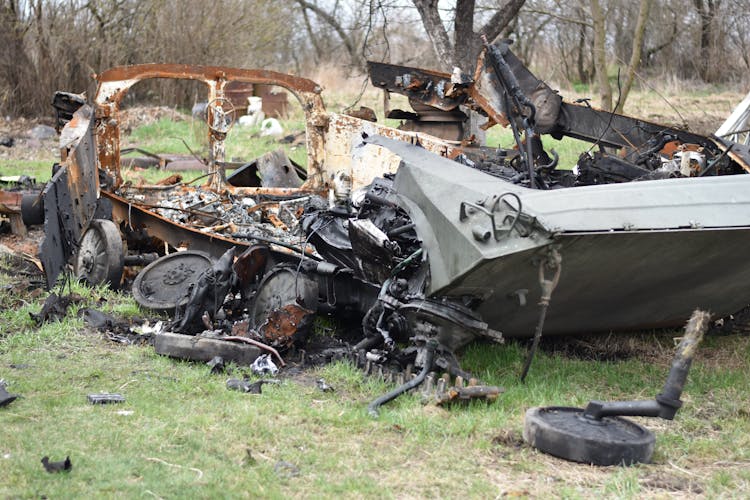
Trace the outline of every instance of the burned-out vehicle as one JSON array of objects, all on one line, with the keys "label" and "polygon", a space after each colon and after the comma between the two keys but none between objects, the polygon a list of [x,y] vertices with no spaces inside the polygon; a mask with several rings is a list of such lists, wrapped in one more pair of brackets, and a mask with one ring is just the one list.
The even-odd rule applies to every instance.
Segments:
[{"label": "burned-out vehicle", "polygon": [[[111,69],[97,76],[99,87],[91,105],[70,94],[58,94],[62,161],[43,194],[45,237],[40,254],[50,287],[72,262],[76,275],[91,282],[121,283],[123,265],[146,265],[132,284],[135,297],[146,307],[175,311],[171,331],[194,335],[206,330],[220,330],[280,349],[293,345],[314,314],[334,314],[362,325],[352,349],[374,367],[420,367],[417,384],[434,368],[466,378],[454,354],[473,339],[602,332],[682,325],[698,305],[724,317],[745,307],[750,297],[750,266],[742,251],[750,242],[750,154],[747,146],[592,108],[587,102],[568,103],[526,69],[504,43],[486,46],[474,75],[450,74],[377,63],[369,65],[373,85],[408,96],[419,109],[398,115],[410,125],[401,130],[325,110],[319,86],[309,80],[267,71],[179,65],[141,65]],[[122,182],[119,111],[128,90],[139,81],[153,78],[190,79],[206,84],[209,144],[205,186],[183,184],[135,187]],[[227,177],[226,170],[239,166],[226,161],[224,143],[235,117],[224,90],[231,81],[280,86],[300,100],[306,118],[307,165],[302,170],[284,161],[259,161],[243,164]],[[487,117],[485,126],[504,125],[511,127],[517,146],[511,149],[482,147],[470,137],[443,139],[425,132],[425,107],[452,123],[469,111]],[[556,153],[542,148],[541,134],[582,139],[591,143],[572,170],[560,167]]]}]

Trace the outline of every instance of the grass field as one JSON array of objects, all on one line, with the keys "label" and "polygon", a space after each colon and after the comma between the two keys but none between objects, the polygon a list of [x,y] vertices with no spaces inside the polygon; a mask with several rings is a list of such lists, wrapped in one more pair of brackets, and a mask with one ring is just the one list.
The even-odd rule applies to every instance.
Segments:
[{"label": "grass field", "polygon": [[[65,320],[37,327],[28,314],[38,312],[47,293],[34,290],[14,262],[0,260],[0,377],[8,382],[8,390],[23,396],[0,411],[0,498],[174,497],[335,497],[375,498],[472,497],[591,498],[749,497],[750,489],[750,337],[743,335],[708,336],[701,347],[682,398],[686,402],[674,421],[636,419],[658,434],[653,464],[630,467],[595,467],[569,463],[537,452],[522,444],[521,433],[526,408],[548,405],[582,406],[592,399],[617,400],[653,398],[665,380],[678,331],[619,334],[561,340],[545,339],[525,384],[518,380],[528,344],[512,342],[502,345],[472,344],[460,354],[463,368],[506,390],[496,402],[443,409],[423,402],[416,393],[385,406],[378,421],[367,416],[366,405],[390,387],[364,376],[347,363],[338,363],[309,372],[285,375],[280,386],[265,386],[263,395],[250,395],[226,390],[226,375],[211,375],[205,365],[159,357],[150,346],[126,346],[114,343],[83,324],[76,311],[85,305],[129,318],[150,316],[126,294],[72,285],[85,301],[71,308]],[[191,150],[203,151],[200,127],[189,120],[178,122],[161,121],[135,129],[126,142],[155,152],[190,153],[176,137],[185,137]],[[48,151],[0,160],[1,175],[35,174],[40,181],[48,178],[53,159]],[[253,136],[258,131],[233,129],[226,158],[250,159],[279,145]],[[574,141],[551,141],[545,145],[560,152],[562,165],[572,165],[584,146]],[[91,406],[85,397],[93,392],[121,392],[128,400],[122,405]],[[74,469],[68,474],[47,474],[39,461],[45,454],[58,461],[70,455]],[[490,130],[489,144],[513,145],[508,131]],[[130,171],[128,177],[153,181],[168,175],[164,171]],[[322,376],[336,391],[322,394],[313,382]],[[298,115],[283,124],[291,131],[302,129]],[[288,152],[296,160],[304,159],[303,147]],[[348,100],[335,98],[328,105],[336,110]]]},{"label": "grass field", "polygon": [[[0,411],[1,497],[275,497],[497,497],[501,496],[581,498],[595,496],[630,498],[677,496],[742,497],[750,494],[750,383],[748,379],[750,340],[747,336],[708,337],[701,348],[683,397],[685,404],[674,422],[639,419],[658,434],[654,464],[631,467],[593,467],[564,462],[526,447],[521,440],[524,411],[534,405],[584,405],[589,399],[642,399],[654,397],[664,381],[677,332],[647,333],[571,341],[572,346],[588,346],[586,357],[554,350],[561,342],[549,342],[535,361],[525,385],[517,379],[525,354],[525,345],[470,345],[462,355],[462,365],[488,383],[502,385],[506,390],[496,402],[443,409],[421,402],[419,395],[408,395],[385,407],[377,421],[367,416],[366,404],[389,388],[384,384],[365,377],[348,363],[337,363],[311,372],[286,376],[280,386],[265,386],[263,395],[250,395],[226,390],[223,375],[211,375],[207,366],[160,357],[148,346],[125,346],[112,343],[84,325],[72,307],[66,320],[37,328],[28,315],[39,310],[39,300],[19,289],[6,264],[1,279],[0,375],[9,382],[9,390],[24,396]],[[72,289],[86,298],[78,307],[93,306],[125,316],[143,314],[127,295],[76,286]],[[69,474],[49,475],[38,461],[46,454],[58,461],[70,455],[74,467]],[[89,392],[121,392],[128,400],[122,405],[94,406],[86,402]],[[318,392],[313,381],[320,376],[336,389],[333,393]],[[617,360],[598,361],[615,352]]]}]

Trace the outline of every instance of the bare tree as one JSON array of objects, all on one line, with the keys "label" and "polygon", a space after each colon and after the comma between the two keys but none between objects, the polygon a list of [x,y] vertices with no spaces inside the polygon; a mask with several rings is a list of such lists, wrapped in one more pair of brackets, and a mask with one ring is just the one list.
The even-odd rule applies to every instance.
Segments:
[{"label": "bare tree", "polygon": [[701,77],[705,81],[710,81],[713,79],[710,64],[712,44],[714,39],[714,20],[716,17],[722,0],[693,0],[693,4],[698,14],[700,21],[700,43],[699,48],[700,62],[699,69]]},{"label": "bare tree", "polygon": [[456,65],[466,72],[472,72],[481,46],[481,37],[485,36],[488,40],[493,40],[502,34],[504,29],[509,26],[524,4],[526,0],[507,0],[502,6],[498,7],[493,15],[479,30],[475,31],[475,20],[476,0],[457,0],[455,11],[453,37],[452,42],[440,14],[437,0],[412,0],[419,13],[422,23],[443,68],[450,70]]},{"label": "bare tree", "polygon": [[640,64],[649,12],[651,7],[651,0],[641,0],[640,3],[638,18],[633,39],[633,43],[630,60],[627,68],[625,80],[618,101],[615,112],[621,113],[631,89],[637,70]]},{"label": "bare tree", "polygon": [[304,0],[294,0],[299,6],[303,14],[311,41],[316,48],[319,56],[321,55],[317,46],[317,42],[309,21],[308,12],[312,12],[335,31],[345,48],[349,56],[350,62],[354,67],[363,68],[362,52],[357,48],[357,41],[334,14],[328,12],[312,1]]},{"label": "bare tree", "polygon": [[594,66],[596,72],[597,82],[600,98],[600,106],[603,110],[608,111],[612,109],[612,90],[608,79],[606,41],[606,24],[605,15],[599,0],[589,0],[590,11],[593,27],[594,46],[593,53]]}]

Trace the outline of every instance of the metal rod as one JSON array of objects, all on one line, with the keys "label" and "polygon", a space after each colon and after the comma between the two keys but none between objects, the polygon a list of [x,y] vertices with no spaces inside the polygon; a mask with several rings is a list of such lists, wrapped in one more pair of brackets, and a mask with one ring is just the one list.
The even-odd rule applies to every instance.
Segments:
[{"label": "metal rod", "polygon": [[371,417],[375,418],[379,418],[379,407],[391,401],[406,392],[420,385],[425,379],[432,368],[434,358],[434,354],[437,347],[437,342],[433,340],[429,340],[425,346],[426,354],[423,367],[420,373],[413,379],[390,392],[383,395],[376,399],[368,405],[368,412]]},{"label": "metal rod", "polygon": [[286,364],[279,354],[277,350],[272,347],[265,344],[261,342],[246,337],[234,336],[227,336],[225,337],[221,337],[221,340],[236,341],[253,345],[267,351],[272,354],[277,358],[279,362],[281,367],[287,366]]}]

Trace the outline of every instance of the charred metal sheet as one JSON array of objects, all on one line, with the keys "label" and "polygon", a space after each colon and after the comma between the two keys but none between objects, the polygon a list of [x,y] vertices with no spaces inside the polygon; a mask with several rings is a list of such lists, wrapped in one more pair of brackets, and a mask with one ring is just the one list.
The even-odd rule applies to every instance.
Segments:
[{"label": "charred metal sheet", "polygon": [[51,288],[71,257],[77,252],[80,239],[96,211],[98,202],[98,172],[96,158],[96,146],[93,135],[91,107],[84,106],[75,113],[69,125],[74,130],[84,130],[83,134],[71,146],[67,157],[43,191],[45,219],[45,237],[40,246],[40,256],[47,280],[47,286]]},{"label": "charred metal sheet", "polygon": [[535,124],[539,133],[547,133],[551,131],[556,123],[560,109],[562,98],[545,83],[537,79],[510,50],[507,42],[501,42],[495,46],[490,46],[490,50],[497,51],[494,55],[500,58],[500,68],[506,74],[498,75],[489,59],[490,55],[484,51],[480,56],[477,66],[477,73],[474,78],[475,84],[468,89],[468,93],[473,101],[487,114],[492,123],[505,125],[511,117],[517,116],[520,110],[510,108],[506,100],[507,94],[501,80],[507,85],[509,80],[519,87],[535,109]]},{"label": "charred metal sheet", "polygon": [[259,332],[265,341],[277,348],[282,347],[289,348],[295,343],[303,339],[309,334],[315,313],[312,311],[296,304],[286,304],[279,308],[272,311],[268,315],[266,320],[260,327]]},{"label": "charred metal sheet", "polygon": [[232,247],[213,263],[212,267],[203,271],[193,285],[183,292],[188,296],[183,308],[178,302],[175,312],[175,316],[171,326],[175,332],[193,334],[200,332],[206,329],[213,329],[213,323],[216,319],[217,312],[222,308],[224,299],[231,288],[234,272],[232,266],[237,247]]},{"label": "charred metal sheet", "polygon": [[177,334],[165,332],[156,335],[154,339],[154,346],[156,353],[176,358],[207,362],[217,356],[222,357],[225,362],[232,362],[242,366],[249,366],[257,359],[261,352],[259,348],[255,346],[197,336]]},{"label": "charred metal sheet", "polygon": [[66,124],[72,119],[74,114],[78,109],[86,104],[86,100],[84,95],[58,91],[54,94],[52,104],[56,112],[56,123],[55,127],[58,132],[59,133]]},{"label": "charred metal sheet", "polygon": [[565,102],[562,106],[556,127],[550,132],[553,137],[567,136],[591,142],[597,142],[607,146],[637,150],[644,148],[654,137],[668,135],[673,136],[683,143],[696,144],[716,150],[716,145],[709,139],[703,136],[682,130],[619,114],[603,111],[586,105]]},{"label": "charred metal sheet", "polygon": [[297,174],[294,166],[287,156],[283,149],[280,149],[266,154],[260,157],[256,160],[261,180],[261,185],[265,187],[284,187],[297,188],[301,186],[303,182]]},{"label": "charred metal sheet", "polygon": [[444,111],[450,111],[455,109],[466,101],[467,96],[465,92],[466,84],[461,82],[453,82],[450,75],[445,73],[390,64],[368,61],[368,70],[372,84],[387,91],[403,94],[416,101]]},{"label": "charred metal sheet", "polygon": [[473,296],[482,302],[477,311],[490,326],[510,336],[531,336],[537,317],[537,309],[523,304],[536,304],[540,298],[538,263],[547,247],[554,244],[566,262],[548,314],[544,333],[579,333],[680,325],[699,303],[723,316],[743,308],[750,293],[750,269],[743,254],[734,250],[750,245],[750,178],[746,175],[678,179],[544,191],[523,188],[449,161],[414,146],[382,138],[372,138],[367,141],[380,144],[397,153],[403,162],[395,178],[395,189],[414,223],[429,258],[430,278],[426,292],[431,295],[459,297]]}]

